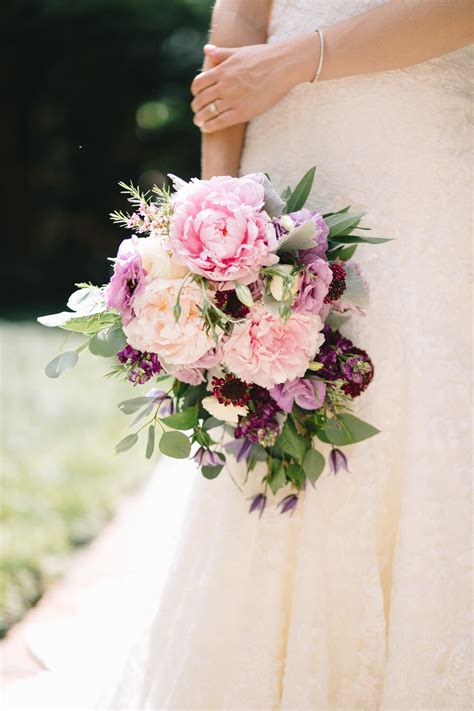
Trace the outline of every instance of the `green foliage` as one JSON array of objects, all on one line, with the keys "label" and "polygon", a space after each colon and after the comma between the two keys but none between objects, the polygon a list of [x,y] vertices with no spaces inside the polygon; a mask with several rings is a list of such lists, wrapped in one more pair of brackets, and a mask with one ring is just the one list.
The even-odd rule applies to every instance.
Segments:
[{"label": "green foliage", "polygon": [[[8,366],[8,376],[2,379],[1,407],[5,414],[2,435],[2,495],[0,505],[1,546],[0,555],[0,636],[34,604],[48,587],[66,568],[72,551],[93,539],[113,514],[122,496],[137,486],[149,470],[149,465],[131,451],[114,457],[113,446],[123,434],[124,416],[110,404],[124,398],[130,391],[129,386],[102,378],[107,369],[104,362],[85,352],[65,388],[63,379],[49,380],[44,376],[43,363],[48,353],[56,353],[66,337],[76,341],[77,336],[35,325],[2,324],[0,328],[3,360]],[[144,391],[137,386],[137,395]]]},{"label": "green foliage", "polygon": [[181,432],[173,431],[169,431],[163,433],[160,439],[159,446],[161,452],[170,457],[178,459],[184,459],[189,456],[191,449],[191,443],[188,437]]},{"label": "green foliage", "polygon": [[303,177],[288,198],[285,210],[286,214],[302,209],[308,197],[312,187],[316,170],[316,167],[313,166]]}]

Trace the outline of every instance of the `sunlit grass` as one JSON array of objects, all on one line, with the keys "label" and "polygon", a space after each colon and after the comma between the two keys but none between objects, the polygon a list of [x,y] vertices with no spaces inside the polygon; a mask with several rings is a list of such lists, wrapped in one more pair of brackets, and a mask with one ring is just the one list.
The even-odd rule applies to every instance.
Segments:
[{"label": "sunlit grass", "polygon": [[111,362],[83,353],[75,369],[54,380],[44,376],[44,364],[54,356],[65,337],[65,333],[31,324],[3,324],[0,328],[2,360],[1,410],[2,414],[2,448],[0,580],[0,636],[44,593],[44,589],[63,571],[73,549],[91,540],[113,513],[121,497],[143,479],[150,467],[143,454],[144,443],[118,457],[112,448],[127,432],[127,418],[115,407],[119,401],[139,393],[118,380],[102,378]]}]

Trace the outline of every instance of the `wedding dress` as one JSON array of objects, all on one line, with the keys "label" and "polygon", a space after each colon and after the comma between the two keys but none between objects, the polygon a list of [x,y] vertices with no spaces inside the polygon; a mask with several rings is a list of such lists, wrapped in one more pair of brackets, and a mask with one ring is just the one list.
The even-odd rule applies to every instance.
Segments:
[{"label": "wedding dress", "polygon": [[[179,546],[150,634],[140,639],[112,695],[100,708],[123,709],[355,710],[471,709],[469,548],[470,534],[469,403],[470,312],[469,305],[470,217],[469,48],[409,68],[295,87],[276,107],[249,123],[240,172],[267,171],[279,190],[294,184],[314,164],[318,172],[308,206],[326,211],[348,205],[368,212],[367,222],[377,235],[397,238],[385,245],[356,253],[371,287],[371,305],[367,317],[355,318],[347,334],[371,355],[377,369],[374,383],[356,403],[356,413],[382,430],[381,435],[347,449],[350,472],[321,476],[316,488],[307,487],[293,515],[281,515],[274,507],[287,491],[270,500],[263,516],[248,515],[248,497],[259,490],[257,475],[244,485],[244,472],[235,464],[213,481],[204,480],[192,464],[162,460],[155,475],[196,477]],[[274,0],[269,43],[338,21],[380,4],[380,0]]]}]

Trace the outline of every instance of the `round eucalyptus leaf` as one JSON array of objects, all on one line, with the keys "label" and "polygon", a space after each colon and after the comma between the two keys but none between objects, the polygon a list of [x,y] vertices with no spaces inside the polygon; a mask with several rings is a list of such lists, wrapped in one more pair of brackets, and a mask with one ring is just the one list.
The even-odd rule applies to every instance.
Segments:
[{"label": "round eucalyptus leaf", "polygon": [[64,372],[74,367],[78,361],[79,357],[77,351],[67,351],[62,353],[61,353],[50,361],[46,366],[45,371],[46,375],[51,378],[56,378]]},{"label": "round eucalyptus leaf", "polygon": [[160,439],[159,448],[162,453],[170,457],[180,459],[184,459],[189,456],[191,449],[191,443],[188,437],[181,432],[173,431],[168,432],[164,432]]}]

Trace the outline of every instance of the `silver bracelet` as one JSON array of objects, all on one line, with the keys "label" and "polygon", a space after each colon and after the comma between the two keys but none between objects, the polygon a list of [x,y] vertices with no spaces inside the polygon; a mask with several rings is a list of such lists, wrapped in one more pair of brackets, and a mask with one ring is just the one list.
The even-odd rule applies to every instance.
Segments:
[{"label": "silver bracelet", "polygon": [[319,28],[314,31],[319,34],[320,44],[320,53],[319,62],[315,76],[311,83],[316,83],[319,79],[321,72],[323,64],[324,54],[324,37],[322,29]]}]

